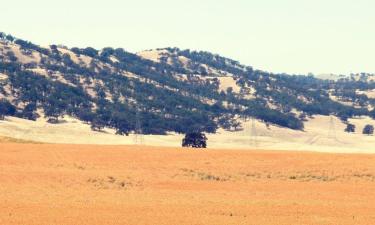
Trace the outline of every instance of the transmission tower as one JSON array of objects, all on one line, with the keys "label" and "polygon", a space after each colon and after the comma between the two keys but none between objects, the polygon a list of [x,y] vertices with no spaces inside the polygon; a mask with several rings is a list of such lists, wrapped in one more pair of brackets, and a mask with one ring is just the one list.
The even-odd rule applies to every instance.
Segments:
[{"label": "transmission tower", "polygon": [[250,138],[250,145],[253,147],[257,148],[258,146],[257,136],[256,123],[255,118],[252,117],[251,119],[251,123]]},{"label": "transmission tower", "polygon": [[328,138],[332,139],[337,140],[336,132],[335,127],[334,117],[331,114],[330,116],[329,128],[328,133]]},{"label": "transmission tower", "polygon": [[135,124],[134,139],[134,143],[137,145],[142,145],[143,143],[143,135],[141,122],[140,118],[140,114],[138,104],[136,107]]}]

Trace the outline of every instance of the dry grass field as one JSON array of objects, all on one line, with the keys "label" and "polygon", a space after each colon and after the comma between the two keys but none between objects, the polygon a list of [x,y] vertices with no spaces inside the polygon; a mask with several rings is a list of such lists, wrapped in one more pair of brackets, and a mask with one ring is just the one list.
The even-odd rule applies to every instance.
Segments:
[{"label": "dry grass field", "polygon": [[[367,117],[359,117],[348,120],[356,126],[356,133],[348,133],[344,132],[346,125],[336,117],[322,116],[316,116],[305,123],[305,131],[298,131],[271,125],[269,126],[260,121],[255,121],[255,134],[252,129],[253,125],[251,121],[242,121],[243,130],[235,132],[219,129],[216,134],[207,134],[208,140],[208,148],[217,149],[226,149],[230,150],[239,149],[284,150],[307,151],[338,153],[375,153],[375,136],[362,135],[362,128],[367,124],[375,124],[375,120]],[[11,139],[18,139],[41,143],[72,144],[109,145],[133,145],[135,139],[133,135],[125,136],[115,135],[115,130],[106,128],[101,132],[95,132],[91,130],[90,125],[86,124],[72,117],[67,116],[62,119],[61,124],[53,124],[47,123],[45,118],[40,118],[36,121],[32,121],[13,117],[7,117],[4,121],[0,121],[0,136],[5,136]],[[143,144],[151,146],[168,147],[179,147],[184,136],[182,134],[170,133],[167,135],[143,135]],[[330,129],[331,118],[334,125],[334,129]]]},{"label": "dry grass field", "polygon": [[10,139],[0,142],[0,224],[45,225],[108,225],[112,224],[147,225],[238,225],[242,224],[267,225],[315,224],[350,225],[375,224],[375,155],[313,153],[307,152],[250,151],[232,150],[211,150],[201,151],[177,148],[130,146],[65,145],[14,143]]}]

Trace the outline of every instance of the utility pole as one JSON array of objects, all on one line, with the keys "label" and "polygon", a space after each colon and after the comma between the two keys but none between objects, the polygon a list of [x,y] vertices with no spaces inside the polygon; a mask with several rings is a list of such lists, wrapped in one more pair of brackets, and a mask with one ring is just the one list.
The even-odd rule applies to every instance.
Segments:
[{"label": "utility pole", "polygon": [[134,143],[137,145],[142,145],[144,141],[143,138],[142,126],[140,116],[140,111],[138,105],[136,105],[136,109],[135,124],[134,139]]}]

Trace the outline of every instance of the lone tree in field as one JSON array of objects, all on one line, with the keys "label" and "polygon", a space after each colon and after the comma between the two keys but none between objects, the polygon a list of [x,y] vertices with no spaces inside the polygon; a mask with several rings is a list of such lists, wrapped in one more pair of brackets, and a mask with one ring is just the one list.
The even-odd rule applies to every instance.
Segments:
[{"label": "lone tree in field", "polygon": [[350,133],[354,133],[355,131],[355,125],[351,124],[348,123],[347,126],[344,131]]},{"label": "lone tree in field", "polygon": [[200,132],[192,132],[186,134],[185,137],[182,142],[182,147],[186,147],[201,148],[206,148],[207,146],[207,138],[205,134]]},{"label": "lone tree in field", "polygon": [[363,134],[369,135],[373,135],[374,131],[374,129],[373,125],[366,125],[363,130]]}]

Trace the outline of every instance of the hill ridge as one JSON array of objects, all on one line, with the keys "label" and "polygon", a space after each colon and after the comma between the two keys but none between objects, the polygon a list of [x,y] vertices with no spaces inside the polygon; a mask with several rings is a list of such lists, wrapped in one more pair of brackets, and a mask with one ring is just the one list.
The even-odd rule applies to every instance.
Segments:
[{"label": "hill ridge", "polygon": [[51,123],[58,123],[61,116],[68,115],[90,124],[92,129],[100,131],[105,127],[116,129],[118,134],[128,134],[134,132],[137,120],[141,121],[142,133],[149,134],[165,134],[169,132],[184,133],[194,131],[214,133],[219,128],[236,131],[242,129],[239,118],[256,118],[266,123],[297,130],[304,130],[304,121],[315,115],[334,115],[338,117],[347,124],[348,118],[359,116],[375,117],[374,109],[375,101],[369,93],[375,89],[375,84],[369,74],[359,74],[360,79],[342,78],[336,81],[318,79],[312,76],[276,74],[254,69],[250,66],[243,65],[236,61],[209,52],[184,50],[176,48],[166,48],[140,52],[136,54],[128,52],[121,48],[105,48],[98,50],[90,47],[84,48],[69,48],[59,45],[54,45],[44,48],[30,42],[0,32],[0,111],[3,115],[12,116],[34,120],[41,116],[46,116]]}]

